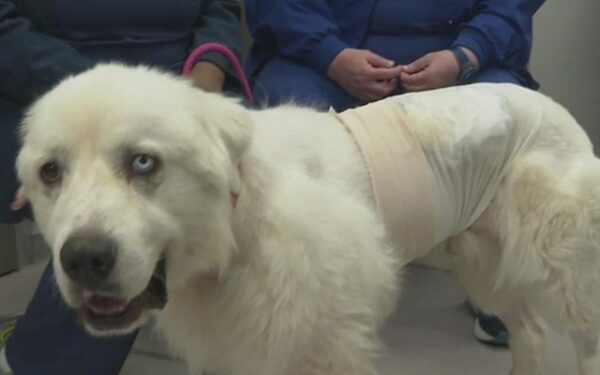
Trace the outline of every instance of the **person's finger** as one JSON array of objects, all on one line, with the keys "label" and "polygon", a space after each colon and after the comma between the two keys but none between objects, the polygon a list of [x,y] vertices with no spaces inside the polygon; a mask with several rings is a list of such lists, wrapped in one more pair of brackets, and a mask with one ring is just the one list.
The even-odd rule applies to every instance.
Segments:
[{"label": "person's finger", "polygon": [[397,79],[392,79],[390,80],[373,82],[368,91],[367,90],[367,94],[369,101],[378,100],[391,94],[395,89],[397,87],[398,81]]},{"label": "person's finger", "polygon": [[403,88],[408,92],[422,91],[429,90],[433,88],[428,81],[423,83],[415,84],[403,84]]},{"label": "person's finger", "polygon": [[404,89],[408,92],[414,92],[430,90],[431,89],[428,85],[424,84],[422,85],[414,85],[404,86]]},{"label": "person's finger", "polygon": [[403,85],[419,85],[425,83],[429,78],[429,74],[426,70],[422,70],[418,72],[413,74],[409,74],[403,71],[400,75],[400,79]]},{"label": "person's finger", "polygon": [[367,52],[365,56],[368,63],[372,66],[378,68],[390,68],[394,66],[394,61],[385,58],[372,52],[368,51]]},{"label": "person's finger", "polygon": [[403,66],[398,66],[390,68],[376,68],[370,69],[367,73],[369,77],[376,81],[387,81],[398,78],[403,70]]},{"label": "person's finger", "polygon": [[424,56],[407,65],[405,65],[403,71],[410,74],[413,74],[423,70],[430,64],[431,60],[431,55],[428,54]]},{"label": "person's finger", "polygon": [[23,187],[20,187],[17,192],[13,201],[11,204],[10,209],[14,211],[20,210],[21,209],[26,206],[29,200],[27,194],[24,189]]},{"label": "person's finger", "polygon": [[401,83],[404,88],[408,91],[422,91],[428,89],[430,83],[429,76],[426,71],[422,71],[414,74],[407,74],[403,72],[401,75]]}]

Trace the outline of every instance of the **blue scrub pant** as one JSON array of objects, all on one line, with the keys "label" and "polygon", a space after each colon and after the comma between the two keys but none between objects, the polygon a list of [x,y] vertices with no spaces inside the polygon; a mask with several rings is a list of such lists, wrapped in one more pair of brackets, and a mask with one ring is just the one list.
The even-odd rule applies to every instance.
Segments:
[{"label": "blue scrub pant", "polygon": [[[330,107],[340,111],[362,104],[359,100],[349,95],[335,83],[326,76],[310,68],[284,57],[276,57],[264,66],[255,77],[254,90],[256,102],[267,106],[271,106],[290,102],[305,105],[309,105],[320,110],[326,110]],[[499,68],[493,68],[480,72],[477,82],[507,83],[522,84],[509,71]]]}]

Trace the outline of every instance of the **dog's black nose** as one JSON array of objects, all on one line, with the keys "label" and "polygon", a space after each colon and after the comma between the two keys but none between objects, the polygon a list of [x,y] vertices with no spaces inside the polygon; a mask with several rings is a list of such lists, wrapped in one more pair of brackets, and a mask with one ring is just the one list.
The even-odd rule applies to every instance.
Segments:
[{"label": "dog's black nose", "polygon": [[115,265],[117,250],[117,244],[113,239],[107,236],[96,232],[88,231],[80,231],[70,236],[63,245],[60,252],[60,258],[61,264],[65,272],[72,281],[82,287],[90,289],[95,289],[101,286],[107,279]]}]

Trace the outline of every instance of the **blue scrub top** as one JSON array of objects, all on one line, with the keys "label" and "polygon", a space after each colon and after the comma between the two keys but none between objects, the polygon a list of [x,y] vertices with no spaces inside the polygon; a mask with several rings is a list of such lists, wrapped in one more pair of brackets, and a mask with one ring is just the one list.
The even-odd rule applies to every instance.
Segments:
[{"label": "blue scrub top", "polygon": [[368,48],[400,64],[407,64],[427,53],[457,45],[468,47],[479,57],[482,70],[496,67],[506,69],[526,86],[534,88],[538,86],[527,71],[532,42],[532,17],[545,0],[331,0],[326,2],[319,0],[246,0],[246,6],[248,25],[255,42],[249,55],[248,68],[252,75],[277,55],[287,57],[325,74],[333,58],[344,48]]}]

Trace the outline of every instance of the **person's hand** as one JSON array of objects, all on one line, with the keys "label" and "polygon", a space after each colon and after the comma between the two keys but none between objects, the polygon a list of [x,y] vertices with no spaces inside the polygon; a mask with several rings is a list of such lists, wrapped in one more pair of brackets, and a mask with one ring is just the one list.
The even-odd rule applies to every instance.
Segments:
[{"label": "person's hand", "polygon": [[191,79],[194,86],[208,92],[222,92],[225,79],[225,74],[221,68],[210,62],[206,61],[202,61],[195,64],[194,68],[190,71],[189,78]]},{"label": "person's hand", "polygon": [[367,50],[347,48],[339,53],[333,60],[328,69],[327,75],[348,93],[353,96],[363,101],[368,102],[380,99],[392,93],[395,89],[397,85],[397,79],[400,75],[401,67],[394,67],[394,62]]},{"label": "person's hand", "polygon": [[[460,68],[459,64],[453,53],[449,49],[436,52],[430,53],[405,66],[400,75],[400,81],[403,87],[408,91],[419,91],[435,89],[454,85],[458,83]],[[465,48],[462,48],[472,62],[477,67],[479,63],[477,58],[473,52]]]}]

